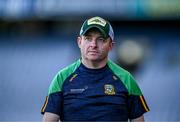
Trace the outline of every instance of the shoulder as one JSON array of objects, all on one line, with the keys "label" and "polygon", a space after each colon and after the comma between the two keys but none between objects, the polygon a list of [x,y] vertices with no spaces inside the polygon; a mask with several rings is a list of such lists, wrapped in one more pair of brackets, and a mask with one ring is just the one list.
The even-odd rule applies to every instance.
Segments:
[{"label": "shoulder", "polygon": [[58,72],[53,79],[49,88],[49,90],[48,94],[52,94],[52,93],[61,91],[62,87],[62,86],[64,82],[71,74],[75,72],[75,70],[79,67],[81,63],[80,59],[75,62],[69,65]]},{"label": "shoulder", "polygon": [[112,71],[116,76],[117,74],[117,76],[122,78],[123,77],[130,77],[131,74],[126,70],[121,67],[112,61],[110,60],[108,60],[108,66]]},{"label": "shoulder", "polygon": [[130,95],[140,95],[142,94],[140,89],[138,85],[133,77],[129,72],[118,65],[110,60],[108,60],[108,66],[111,70],[123,83],[127,89]]},{"label": "shoulder", "polygon": [[75,62],[67,66],[58,72],[58,75],[61,75],[66,77],[67,76],[71,74],[79,67],[81,63],[80,59]]}]

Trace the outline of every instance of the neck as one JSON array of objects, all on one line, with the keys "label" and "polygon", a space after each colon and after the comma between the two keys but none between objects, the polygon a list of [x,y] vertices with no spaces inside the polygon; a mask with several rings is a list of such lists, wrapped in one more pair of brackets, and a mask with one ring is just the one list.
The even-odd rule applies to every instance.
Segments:
[{"label": "neck", "polygon": [[98,69],[103,67],[107,64],[107,60],[109,59],[105,58],[104,60],[100,61],[88,61],[82,58],[82,62],[87,68],[94,69]]}]

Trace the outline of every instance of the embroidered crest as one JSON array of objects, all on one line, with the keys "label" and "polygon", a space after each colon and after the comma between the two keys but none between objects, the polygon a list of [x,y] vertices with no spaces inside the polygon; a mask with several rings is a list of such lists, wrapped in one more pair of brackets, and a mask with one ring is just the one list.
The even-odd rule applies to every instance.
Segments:
[{"label": "embroidered crest", "polygon": [[95,17],[88,20],[88,25],[95,24],[99,25],[104,26],[106,25],[106,21],[103,19],[99,17]]},{"label": "embroidered crest", "polygon": [[113,85],[109,84],[105,84],[104,86],[104,90],[105,94],[110,95],[115,95],[115,89]]}]

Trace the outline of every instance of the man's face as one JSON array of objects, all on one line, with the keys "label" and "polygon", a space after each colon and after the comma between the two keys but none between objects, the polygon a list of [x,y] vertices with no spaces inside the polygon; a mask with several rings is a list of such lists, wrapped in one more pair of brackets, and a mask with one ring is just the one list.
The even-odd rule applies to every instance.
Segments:
[{"label": "man's face", "polygon": [[107,58],[109,52],[112,48],[113,44],[110,38],[104,38],[104,37],[98,29],[94,28],[93,28],[89,30],[88,30],[84,36],[78,37],[77,42],[78,40],[78,45],[80,49],[82,58],[86,61],[102,61]]}]

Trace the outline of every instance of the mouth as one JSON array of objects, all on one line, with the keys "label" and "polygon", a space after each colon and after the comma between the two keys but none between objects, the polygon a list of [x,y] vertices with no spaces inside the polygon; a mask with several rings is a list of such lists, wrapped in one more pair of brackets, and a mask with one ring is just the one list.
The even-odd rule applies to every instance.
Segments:
[{"label": "mouth", "polygon": [[98,51],[89,51],[87,52],[94,53],[98,53]]},{"label": "mouth", "polygon": [[98,54],[98,51],[88,51],[88,53],[93,54]]}]

